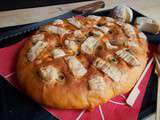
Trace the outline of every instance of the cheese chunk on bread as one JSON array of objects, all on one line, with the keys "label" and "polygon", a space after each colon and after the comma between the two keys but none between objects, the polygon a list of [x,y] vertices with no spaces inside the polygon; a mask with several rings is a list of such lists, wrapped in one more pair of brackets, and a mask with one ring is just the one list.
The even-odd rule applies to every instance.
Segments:
[{"label": "cheese chunk on bread", "polygon": [[49,26],[44,29],[47,31],[47,32],[57,34],[62,36],[67,33],[69,32],[65,29],[60,27],[54,26]]},{"label": "cheese chunk on bread", "polygon": [[62,49],[56,48],[58,49],[53,49],[52,52],[53,57],[56,58],[60,58],[66,55],[64,51]]},{"label": "cheese chunk on bread", "polygon": [[78,51],[78,46],[76,42],[71,40],[65,40],[64,44],[68,47],[67,48],[75,53]]},{"label": "cheese chunk on bread", "polygon": [[51,65],[43,67],[40,68],[40,74],[43,80],[43,82],[47,83],[51,83],[54,84],[59,82],[60,83],[64,83],[64,75],[56,68]]},{"label": "cheese chunk on bread", "polygon": [[116,54],[129,64],[133,66],[139,66],[140,64],[139,60],[133,55],[129,52],[127,48],[123,48],[125,49],[118,50],[116,53]]},{"label": "cheese chunk on bread", "polygon": [[94,27],[106,34],[109,32],[109,28],[105,26],[100,26],[100,27],[96,25]]},{"label": "cheese chunk on bread", "polygon": [[116,67],[111,64],[106,62],[102,59],[101,58],[97,58],[94,62],[93,65],[95,66],[107,75],[115,81],[118,81],[116,82],[121,81],[122,74],[120,70]]},{"label": "cheese chunk on bread", "polygon": [[92,36],[90,37],[89,37],[82,43],[81,48],[82,51],[88,54],[93,54],[94,51],[98,44],[98,40],[94,37]]},{"label": "cheese chunk on bread", "polygon": [[44,48],[47,48],[48,44],[47,42],[39,41],[28,51],[27,56],[29,61],[33,62],[41,53],[42,52],[46,49]]},{"label": "cheese chunk on bread", "polygon": [[70,69],[74,76],[79,77],[80,77],[84,76],[87,72],[86,68],[85,68],[79,60],[74,56],[70,56],[66,58],[66,60],[68,63],[68,65]]},{"label": "cheese chunk on bread", "polygon": [[81,28],[82,26],[82,24],[74,17],[67,19],[69,23],[78,28]]},{"label": "cheese chunk on bread", "polygon": [[41,34],[37,34],[33,35],[31,39],[33,43],[35,43],[39,41],[43,41],[45,37],[44,34],[40,33]]}]

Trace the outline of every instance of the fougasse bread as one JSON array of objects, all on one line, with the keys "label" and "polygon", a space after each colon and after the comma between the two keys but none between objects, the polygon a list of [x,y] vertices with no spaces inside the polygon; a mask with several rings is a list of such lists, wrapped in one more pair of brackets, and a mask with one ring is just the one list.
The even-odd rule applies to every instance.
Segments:
[{"label": "fougasse bread", "polygon": [[121,22],[109,17],[90,15],[86,17],[80,16],[62,20],[59,19],[44,26],[43,26],[32,35],[21,50],[18,58],[17,67],[17,75],[18,81],[21,87],[27,95],[40,104],[51,107],[65,109],[88,109],[90,110],[116,96],[130,91],[139,78],[146,65],[148,57],[147,54],[148,50],[147,39],[145,35],[130,24]]}]

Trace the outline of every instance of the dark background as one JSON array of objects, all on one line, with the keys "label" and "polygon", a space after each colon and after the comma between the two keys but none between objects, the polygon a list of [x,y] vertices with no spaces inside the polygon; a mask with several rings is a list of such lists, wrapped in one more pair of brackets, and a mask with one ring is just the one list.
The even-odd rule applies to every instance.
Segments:
[{"label": "dark background", "polygon": [[0,11],[9,10],[17,9],[26,8],[36,7],[47,6],[51,5],[64,4],[77,2],[88,1],[92,1],[90,0],[0,0]]}]

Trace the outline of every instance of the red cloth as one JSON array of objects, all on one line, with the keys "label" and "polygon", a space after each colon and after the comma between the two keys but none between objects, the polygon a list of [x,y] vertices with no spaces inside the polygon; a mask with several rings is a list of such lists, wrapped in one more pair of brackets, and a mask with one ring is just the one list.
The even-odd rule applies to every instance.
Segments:
[{"label": "red cloth", "polygon": [[[104,117],[105,120],[136,120],[138,116],[141,106],[145,91],[147,84],[153,67],[153,63],[148,70],[141,84],[144,87],[140,87],[140,93],[133,107],[129,107],[125,102],[126,98],[129,93],[125,95],[121,95],[116,97],[112,99],[106,103],[98,107],[92,111],[91,112],[83,110],[64,110],[47,108],[43,106],[41,106],[53,115],[56,116],[62,120],[72,120],[77,118],[78,117],[79,117],[84,120],[94,120],[92,119],[100,120]],[[16,61],[19,50],[23,47],[24,43],[27,39],[27,38],[11,46],[5,48],[1,48],[0,51],[0,74],[4,76],[12,85],[18,88],[19,88],[16,79],[15,70]]]}]

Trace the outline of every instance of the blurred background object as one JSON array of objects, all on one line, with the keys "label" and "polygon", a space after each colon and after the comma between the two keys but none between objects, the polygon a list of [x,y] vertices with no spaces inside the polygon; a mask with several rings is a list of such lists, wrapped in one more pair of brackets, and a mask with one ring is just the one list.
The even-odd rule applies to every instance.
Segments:
[{"label": "blurred background object", "polygon": [[46,6],[55,5],[62,4],[73,3],[77,2],[90,1],[88,0],[22,0],[24,1],[20,0],[1,0],[0,9],[0,11],[12,10],[19,9],[29,8],[38,7]]}]

